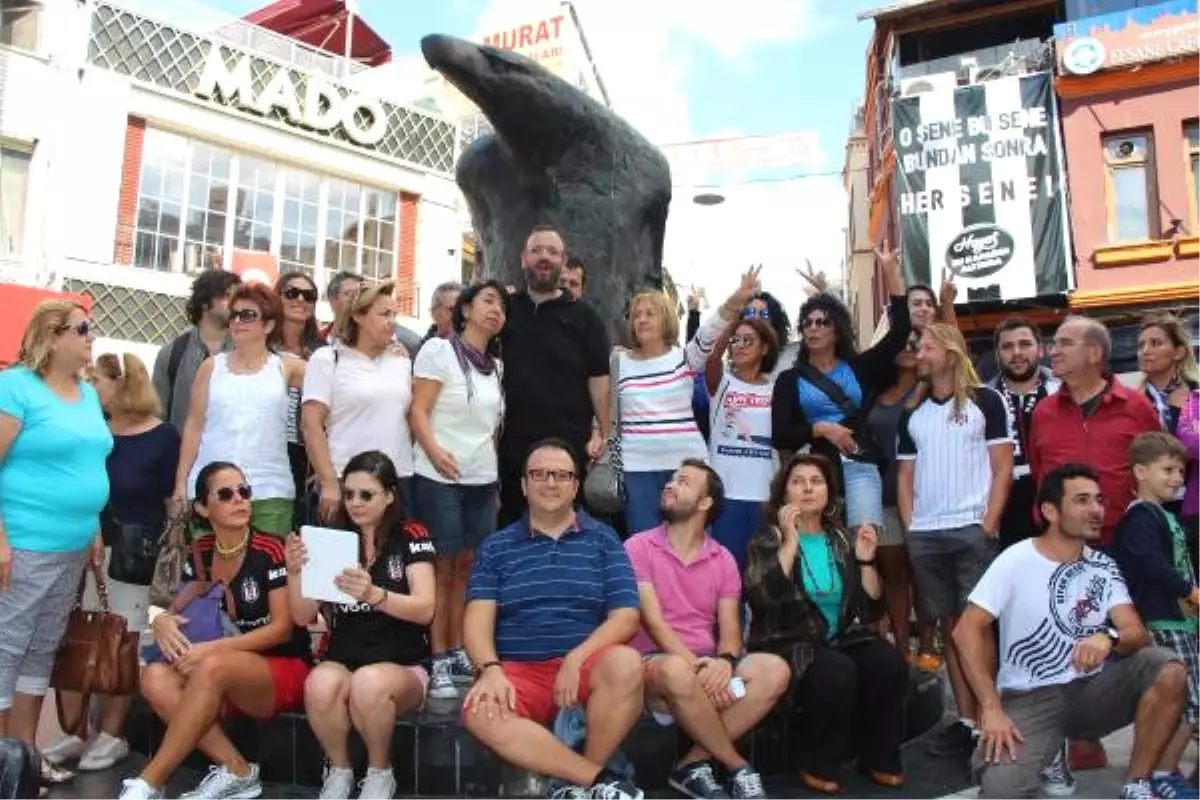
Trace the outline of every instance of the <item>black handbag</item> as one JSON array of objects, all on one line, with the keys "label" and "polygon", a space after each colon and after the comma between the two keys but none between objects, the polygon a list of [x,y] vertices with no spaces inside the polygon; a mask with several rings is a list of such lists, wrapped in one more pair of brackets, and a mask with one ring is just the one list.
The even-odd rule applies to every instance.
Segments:
[{"label": "black handbag", "polygon": [[[842,412],[846,420],[854,419],[861,409],[846,394],[843,389],[819,370],[807,363],[796,364],[799,375],[826,395]],[[881,466],[887,462],[884,452],[868,428],[863,426],[852,430],[854,440],[858,446],[857,452],[842,455],[849,460]]]},{"label": "black handbag", "polygon": [[110,530],[111,554],[108,567],[108,576],[115,581],[142,586],[149,586],[153,580],[162,533],[162,527],[122,522],[114,518]]}]

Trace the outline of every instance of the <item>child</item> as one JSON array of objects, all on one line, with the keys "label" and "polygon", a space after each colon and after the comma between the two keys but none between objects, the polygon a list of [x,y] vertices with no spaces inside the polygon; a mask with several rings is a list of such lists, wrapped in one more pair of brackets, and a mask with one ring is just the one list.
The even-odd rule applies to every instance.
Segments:
[{"label": "child", "polygon": [[[1180,657],[1187,669],[1188,697],[1182,724],[1165,752],[1151,781],[1158,796],[1197,797],[1178,770],[1179,761],[1197,724],[1200,663],[1197,612],[1200,597],[1183,527],[1174,515],[1163,508],[1183,484],[1187,462],[1187,451],[1176,438],[1164,431],[1140,434],[1130,445],[1129,456],[1137,487],[1137,496],[1120,521],[1115,534],[1112,552],[1126,579],[1131,597],[1156,645],[1171,650]],[[1158,790],[1168,788],[1176,793],[1164,793]]]}]

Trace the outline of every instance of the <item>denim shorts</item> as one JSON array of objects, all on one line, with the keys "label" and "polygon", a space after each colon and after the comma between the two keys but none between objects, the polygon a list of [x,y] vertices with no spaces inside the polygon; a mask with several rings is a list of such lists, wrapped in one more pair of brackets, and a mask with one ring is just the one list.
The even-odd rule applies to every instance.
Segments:
[{"label": "denim shorts", "polygon": [[875,464],[842,458],[841,465],[845,485],[844,489],[846,508],[847,528],[852,531],[861,525],[868,524],[881,528],[884,523],[882,500],[882,481],[879,469]]},{"label": "denim shorts", "polygon": [[496,529],[496,502],[497,484],[468,485],[440,482],[417,475],[412,479],[415,516],[429,531],[439,556],[452,556],[464,551],[476,551],[485,538]]},{"label": "denim shorts", "polygon": [[961,614],[966,607],[968,596],[990,565],[997,551],[997,541],[985,533],[980,525],[973,524],[953,529],[908,532],[906,539],[911,571],[918,597],[930,619],[947,620]]}]

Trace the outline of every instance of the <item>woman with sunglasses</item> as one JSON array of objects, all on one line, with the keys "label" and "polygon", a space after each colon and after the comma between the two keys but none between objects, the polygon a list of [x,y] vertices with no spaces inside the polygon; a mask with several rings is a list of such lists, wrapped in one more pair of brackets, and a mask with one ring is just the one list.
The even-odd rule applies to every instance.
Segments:
[{"label": "woman with sunglasses", "polygon": [[183,430],[179,465],[176,473],[174,499],[181,508],[203,465],[217,461],[236,463],[245,471],[255,495],[252,505],[254,528],[281,538],[293,530],[295,485],[287,450],[287,431],[289,392],[304,383],[305,362],[295,358],[283,358],[271,352],[267,343],[281,316],[280,301],[274,291],[260,284],[243,284],[234,291],[230,303],[230,328],[234,350],[211,357],[201,365],[194,382],[188,417]]},{"label": "woman with sunglasses", "polygon": [[334,581],[337,588],[353,599],[354,603],[321,603],[304,597],[300,574],[308,555],[302,540],[293,534],[286,545],[292,615],[296,625],[311,625],[320,613],[331,630],[324,659],[309,675],[304,691],[306,716],[328,759],[321,798],[349,798],[356,784],[347,740],[352,729],[359,732],[367,748],[368,768],[358,796],[364,800],[381,800],[393,797],[396,785],[391,766],[391,741],[397,717],[420,709],[429,679],[421,661],[430,655],[426,630],[434,615],[436,550],[424,527],[407,519],[399,493],[399,480],[391,458],[378,450],[358,454],[347,463],[343,478],[343,499],[333,523],[338,527],[359,533],[360,563],[346,567]]},{"label": "woman with sunglasses", "polygon": [[143,670],[139,684],[144,698],[167,727],[160,745],[138,777],[123,782],[121,800],[161,799],[172,774],[193,750],[198,749],[215,764],[194,791],[183,797],[210,798],[255,798],[262,792],[258,765],[247,762],[219,725],[223,716],[240,715],[263,721],[301,706],[311,660],[309,631],[294,624],[290,606],[284,544],[275,537],[258,532],[252,525],[252,490],[245,472],[230,462],[212,462],[197,471],[192,508],[195,527],[205,533],[194,541],[205,575],[197,576],[191,557],[184,561],[183,582],[206,579],[224,584],[229,590],[222,602],[223,613],[236,630],[209,641],[189,641],[183,632],[187,609],[178,614],[152,608],[151,628],[164,661],[151,664]]},{"label": "woman with sunglasses", "polygon": [[824,292],[809,297],[800,309],[801,342],[796,364],[777,378],[772,406],[772,436],[776,449],[788,455],[810,445],[813,452],[823,454],[839,467],[840,485],[845,486],[846,524],[854,530],[865,524],[879,529],[883,524],[881,466],[884,462],[882,447],[872,439],[866,424],[867,414],[879,392],[894,373],[893,361],[905,346],[911,329],[900,267],[899,253],[889,249],[886,238],[882,250],[875,250],[881,264],[885,285],[890,297],[888,333],[875,345],[862,353],[857,351],[851,315],[839,298]]},{"label": "woman with sunglasses", "polygon": [[[38,306],[24,331],[16,364],[0,373],[0,735],[34,744],[43,699],[51,674],[53,661],[76,598],[81,575],[89,556],[98,567],[104,558],[98,517],[110,494],[105,462],[114,445],[96,391],[80,377],[91,361],[94,334],[83,307],[72,301],[52,300]],[[43,773],[50,780],[70,778],[43,763]]]}]

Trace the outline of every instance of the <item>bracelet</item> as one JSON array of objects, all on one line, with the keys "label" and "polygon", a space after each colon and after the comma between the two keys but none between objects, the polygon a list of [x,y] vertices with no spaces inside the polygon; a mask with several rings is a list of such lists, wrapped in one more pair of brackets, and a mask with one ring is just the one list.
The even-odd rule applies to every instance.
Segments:
[{"label": "bracelet", "polygon": [[475,676],[477,680],[482,676],[484,672],[490,668],[497,667],[503,668],[502,662],[498,660],[494,660],[483,663],[475,668]]},{"label": "bracelet", "polygon": [[867,560],[857,559],[856,557],[856,561],[859,566],[866,567],[876,567],[876,561],[874,558]]}]

